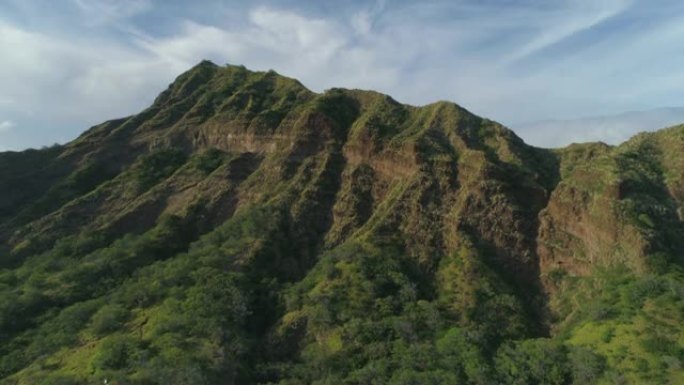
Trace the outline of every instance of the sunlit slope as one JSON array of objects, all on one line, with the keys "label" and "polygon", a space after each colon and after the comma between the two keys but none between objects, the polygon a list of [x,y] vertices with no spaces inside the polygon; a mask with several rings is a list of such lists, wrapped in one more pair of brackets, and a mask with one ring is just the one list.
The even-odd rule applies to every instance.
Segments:
[{"label": "sunlit slope", "polygon": [[510,130],[447,101],[414,108],[372,91],[333,89],[317,95],[296,81],[273,73],[203,62],[182,75],[144,112],[98,125],[64,146],[0,155],[0,382],[8,384],[88,384],[104,381],[137,384],[460,384],[676,383],[682,379],[684,288],[681,270],[684,236],[684,126],[639,135],[618,147],[583,143],[556,150],[529,147]]}]

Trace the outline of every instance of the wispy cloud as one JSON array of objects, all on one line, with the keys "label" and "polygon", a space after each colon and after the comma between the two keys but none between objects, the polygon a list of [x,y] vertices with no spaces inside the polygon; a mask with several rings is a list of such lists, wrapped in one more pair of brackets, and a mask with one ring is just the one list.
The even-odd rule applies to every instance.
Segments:
[{"label": "wispy cloud", "polygon": [[[134,113],[150,102],[176,75],[205,57],[220,63],[242,64],[257,70],[271,69],[298,78],[316,92],[334,86],[377,89],[414,105],[441,99],[453,100],[475,112],[506,123],[605,114],[670,105],[684,105],[684,94],[677,82],[684,79],[684,22],[677,17],[684,7],[674,0],[662,0],[657,6],[643,0],[554,0],[476,1],[376,2],[327,5],[278,0],[264,1],[253,7],[246,3],[207,1],[200,18],[191,4],[150,0],[106,0],[99,2],[72,0],[59,20],[46,24],[33,21],[45,19],[38,0],[11,1],[4,20],[0,15],[0,82],[0,114],[21,125],[23,133],[16,137],[17,146],[38,145],[36,137],[48,142],[73,136],[88,126],[109,118]],[[561,146],[571,139],[558,132],[527,129],[520,133],[529,141]],[[609,140],[610,132],[597,129],[572,140],[595,139]]]},{"label": "wispy cloud", "polygon": [[115,23],[133,16],[149,11],[152,7],[152,0],[99,0],[95,1],[89,0],[71,0],[81,12],[83,16],[83,20],[88,24],[94,25]]},{"label": "wispy cloud", "polygon": [[578,0],[573,2],[567,2],[558,7],[552,8],[545,8],[541,7],[534,11],[528,11],[515,21],[521,24],[516,27],[523,27],[523,22],[533,29],[528,41],[514,51],[508,59],[512,61],[519,60],[539,52],[577,34],[588,30],[625,11],[634,3],[630,0],[619,0],[597,1]]}]

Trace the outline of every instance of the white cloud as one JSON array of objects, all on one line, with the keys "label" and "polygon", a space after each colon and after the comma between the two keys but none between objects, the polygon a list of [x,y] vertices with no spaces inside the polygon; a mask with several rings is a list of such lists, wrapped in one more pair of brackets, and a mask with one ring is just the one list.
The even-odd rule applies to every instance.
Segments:
[{"label": "white cloud", "polygon": [[260,7],[249,12],[247,26],[241,29],[224,29],[186,21],[178,34],[164,38],[143,37],[138,39],[138,44],[157,58],[178,67],[186,68],[203,58],[236,64],[243,64],[250,68],[259,70],[274,69],[284,74],[298,78],[315,90],[338,86],[371,88],[396,83],[397,65],[390,66],[381,58],[385,53],[375,47],[352,43],[351,26],[335,20],[304,17],[292,12]]},{"label": "white cloud", "polygon": [[85,119],[109,115],[135,112],[134,108],[140,108],[140,102],[144,99],[149,99],[152,93],[160,89],[162,82],[170,80],[180,68],[170,68],[159,58],[115,42],[87,38],[73,40],[41,33],[28,32],[15,26],[0,22],[0,52],[13,52],[0,62],[0,80],[3,84],[3,99],[8,103],[1,103],[0,107],[11,108],[23,115],[33,116],[45,113],[56,119],[74,118]]},{"label": "white cloud", "polygon": [[37,147],[77,135],[88,127],[108,119],[132,114],[140,110],[181,71],[181,67],[173,67],[145,52],[115,42],[86,37],[78,39],[28,31],[0,21],[0,52],[12,52],[0,61],[0,81],[3,85],[0,107],[0,113],[25,127],[15,133],[15,144],[11,148]]},{"label": "white cloud", "polygon": [[5,133],[10,131],[15,125],[12,121],[8,120],[7,120],[0,122],[0,133]]},{"label": "white cloud", "polygon": [[[73,0],[84,18],[99,26],[89,31],[111,28],[117,31],[116,37],[101,33],[86,34],[64,27],[68,33],[34,30],[0,20],[0,52],[6,53],[0,63],[0,114],[24,127],[37,127],[47,133],[46,143],[34,143],[41,135],[26,135],[25,142],[37,146],[77,134],[91,124],[140,111],[177,75],[205,57],[219,63],[243,64],[255,70],[272,69],[298,79],[317,92],[334,86],[374,89],[391,94],[404,103],[423,104],[441,99],[452,100],[475,112],[505,123],[553,118],[567,118],[684,103],[677,79],[684,80],[684,48],[681,42],[682,20],[650,24],[634,35],[612,34],[566,49],[559,55],[548,55],[548,51],[631,10],[637,0],[523,2],[514,7],[488,2],[432,2],[397,5],[381,1],[341,14],[321,14],[262,6],[237,12],[223,22],[213,24],[190,20],[169,21],[164,35],[141,32],[127,24],[129,17],[156,11],[151,1],[109,0],[98,2]],[[559,146],[570,140],[611,140],[632,129],[596,129],[579,131],[576,137],[529,129],[520,132],[527,141]],[[59,134],[47,130],[56,125],[64,127]]]},{"label": "white cloud", "polygon": [[600,141],[610,144],[616,145],[628,139],[639,132],[659,129],[684,123],[684,107],[677,108],[662,108],[650,110],[625,112],[617,115],[589,117],[567,120],[549,120],[517,125],[513,127],[521,134],[530,137],[530,144],[545,147],[557,147],[560,143],[564,144],[594,141]]}]

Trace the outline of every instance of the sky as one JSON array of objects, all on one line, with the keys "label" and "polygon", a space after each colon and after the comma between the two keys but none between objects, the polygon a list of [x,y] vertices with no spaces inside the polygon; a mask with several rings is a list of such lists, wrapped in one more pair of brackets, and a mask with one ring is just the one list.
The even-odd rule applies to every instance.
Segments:
[{"label": "sky", "polygon": [[263,0],[242,1],[214,0],[0,0],[0,150],[15,150],[67,142],[94,124],[140,112],[178,75],[205,58],[220,64],[240,64],[254,70],[272,70],[297,79],[317,93],[332,87],[375,89],[405,103],[420,105],[440,100],[453,101],[475,113],[511,126],[526,142],[551,148],[590,139],[616,144],[638,131],[684,121],[684,69],[684,3],[680,0],[435,0],[414,1]]}]

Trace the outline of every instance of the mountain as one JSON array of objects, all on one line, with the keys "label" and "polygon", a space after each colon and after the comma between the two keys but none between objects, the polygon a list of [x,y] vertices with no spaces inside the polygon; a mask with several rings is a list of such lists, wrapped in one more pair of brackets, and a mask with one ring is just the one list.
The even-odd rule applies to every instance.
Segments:
[{"label": "mountain", "polygon": [[553,150],[528,146],[510,130],[447,101],[414,108],[372,91],[334,89],[318,94],[275,72],[252,72],[237,66],[220,66],[204,61],[177,78],[147,109],[136,115],[99,124],[66,145],[0,155],[0,384],[237,384],[656,384],[684,382],[684,273],[684,125],[638,135],[617,147],[594,142]]},{"label": "mountain", "polygon": [[512,125],[513,129],[524,137],[528,135],[535,140],[535,145],[556,147],[561,143],[568,143],[604,140],[611,144],[617,144],[642,131],[650,131],[684,122],[684,107],[666,107],[647,110],[631,111],[613,115],[588,117],[566,120],[546,120]]}]

